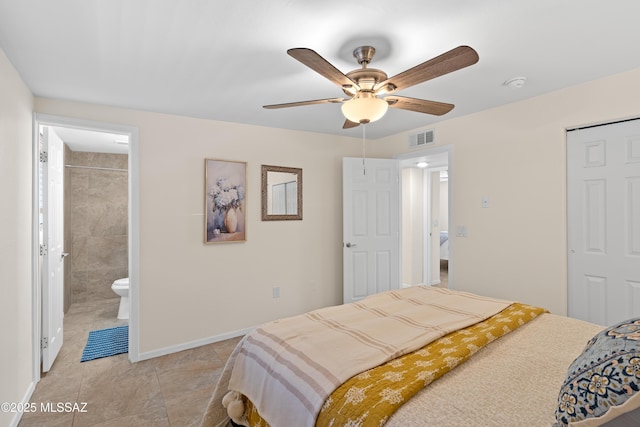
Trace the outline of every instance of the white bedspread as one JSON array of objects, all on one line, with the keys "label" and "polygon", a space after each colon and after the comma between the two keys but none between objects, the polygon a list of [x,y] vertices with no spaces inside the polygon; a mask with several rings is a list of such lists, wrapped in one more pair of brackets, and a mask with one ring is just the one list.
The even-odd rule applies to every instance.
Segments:
[{"label": "white bedspread", "polygon": [[[263,418],[272,426],[314,426],[317,415],[326,398],[341,384],[351,376],[424,346],[428,343],[453,331],[476,323],[498,313],[508,306],[510,302],[471,294],[430,287],[413,287],[373,295],[357,303],[325,308],[297,316],[265,324],[245,337],[237,354],[229,382],[229,389],[242,393],[252,401]],[[281,410],[285,401],[287,410]]]},{"label": "white bedspread", "polygon": [[481,350],[466,362],[442,377],[418,393],[389,419],[385,427],[427,426],[450,427],[499,427],[508,426],[549,427],[554,423],[558,394],[570,364],[580,354],[591,337],[600,331],[603,327],[578,320],[551,314],[542,314],[535,320],[502,337]]}]

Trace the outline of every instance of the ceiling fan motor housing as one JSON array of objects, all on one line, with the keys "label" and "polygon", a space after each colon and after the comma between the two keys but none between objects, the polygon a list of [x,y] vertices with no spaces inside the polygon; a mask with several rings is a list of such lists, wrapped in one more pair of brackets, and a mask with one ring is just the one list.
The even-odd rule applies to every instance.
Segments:
[{"label": "ceiling fan motor housing", "polygon": [[[354,82],[364,91],[373,91],[374,86],[378,83],[387,80],[387,74],[381,70],[370,68],[364,68],[351,71],[345,75]],[[353,89],[349,93],[348,88],[343,88],[343,91],[348,95],[354,96],[355,92]]]}]

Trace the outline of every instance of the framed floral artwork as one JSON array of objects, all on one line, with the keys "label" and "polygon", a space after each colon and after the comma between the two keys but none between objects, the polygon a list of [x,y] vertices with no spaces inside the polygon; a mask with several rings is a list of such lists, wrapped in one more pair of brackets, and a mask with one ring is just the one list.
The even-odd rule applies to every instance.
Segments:
[{"label": "framed floral artwork", "polygon": [[242,162],[212,159],[205,159],[205,243],[241,242],[246,241],[246,162]]}]

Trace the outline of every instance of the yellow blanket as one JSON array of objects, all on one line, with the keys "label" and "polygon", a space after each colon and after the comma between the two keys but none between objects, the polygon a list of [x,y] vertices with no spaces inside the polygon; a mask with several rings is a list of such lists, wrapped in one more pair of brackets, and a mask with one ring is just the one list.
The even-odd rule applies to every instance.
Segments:
[{"label": "yellow blanket", "polygon": [[[533,319],[546,310],[518,303],[514,303],[501,312],[482,322],[449,334],[417,350],[355,376],[336,389],[325,402],[316,421],[316,426],[340,426],[351,425],[379,427],[405,402],[424,387],[463,362],[484,346]],[[257,412],[251,402],[247,401],[247,418],[251,427],[267,427],[268,425]]]}]

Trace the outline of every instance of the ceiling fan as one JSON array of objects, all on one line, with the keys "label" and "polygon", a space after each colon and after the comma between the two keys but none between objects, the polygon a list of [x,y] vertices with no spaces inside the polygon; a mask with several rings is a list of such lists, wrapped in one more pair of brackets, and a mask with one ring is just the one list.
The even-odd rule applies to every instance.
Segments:
[{"label": "ceiling fan", "polygon": [[373,46],[360,46],[353,51],[353,55],[362,67],[344,74],[313,50],[306,48],[295,48],[287,50],[288,54],[340,87],[349,98],[330,98],[270,105],[264,105],[265,109],[274,109],[326,103],[342,103],[342,111],[346,118],[343,129],[351,128],[380,119],[386,112],[389,107],[435,115],[444,115],[454,108],[453,104],[393,95],[397,91],[475,64],[479,59],[477,52],[469,46],[460,46],[389,78],[382,70],[367,68],[376,52]]}]

